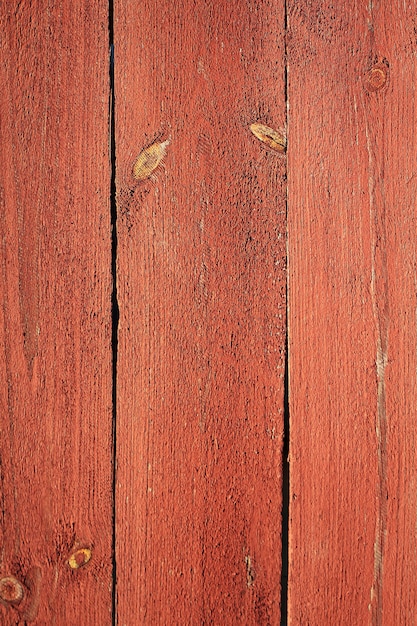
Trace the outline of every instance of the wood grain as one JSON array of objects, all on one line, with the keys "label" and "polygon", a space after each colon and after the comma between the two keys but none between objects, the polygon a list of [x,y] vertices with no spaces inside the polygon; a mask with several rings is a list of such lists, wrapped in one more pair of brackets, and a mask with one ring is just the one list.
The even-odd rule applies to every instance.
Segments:
[{"label": "wood grain", "polygon": [[[285,157],[254,137],[249,125],[261,122],[277,131],[285,125],[284,50],[284,3],[259,0],[223,3],[186,0],[180,3],[146,1],[115,1],[115,68],[118,230],[118,292],[120,308],[117,425],[117,603],[119,624],[276,624],[280,622],[281,500],[281,473],[285,331]],[[167,152],[154,170],[163,143]]]},{"label": "wood grain", "polygon": [[1,411],[0,620],[2,624],[111,624],[112,459],[111,454],[111,261],[108,134],[109,87],[108,72],[108,19],[106,3],[99,1],[34,1],[2,3],[0,10],[1,85],[0,100],[0,221],[1,261],[0,286],[0,395]]},{"label": "wood grain", "polygon": [[291,417],[291,492],[289,624],[370,624],[374,625],[415,624],[416,590],[415,582],[416,550],[417,473],[415,416],[417,355],[416,318],[416,260],[415,165],[417,161],[416,122],[416,3],[389,2],[344,4],[316,1],[303,3],[288,1],[289,124],[288,171],[290,413]]}]

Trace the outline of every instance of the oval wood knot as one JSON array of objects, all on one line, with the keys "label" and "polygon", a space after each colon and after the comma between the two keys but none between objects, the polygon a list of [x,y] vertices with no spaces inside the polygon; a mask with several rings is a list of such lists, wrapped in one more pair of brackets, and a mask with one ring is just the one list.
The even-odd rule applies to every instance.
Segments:
[{"label": "oval wood knot", "polygon": [[80,548],[71,554],[68,560],[68,564],[71,569],[78,569],[82,567],[88,563],[91,559],[92,553],[91,549],[87,548]]},{"label": "oval wood knot", "polygon": [[140,153],[135,162],[133,168],[133,175],[136,180],[144,180],[150,177],[152,173],[158,166],[166,155],[166,149],[170,142],[170,140],[168,139],[162,142],[157,142],[151,145]]},{"label": "oval wood knot", "polygon": [[277,131],[270,127],[263,124],[257,123],[252,123],[250,127],[251,132],[262,142],[274,150],[283,154],[286,150],[286,145],[287,145],[285,133],[283,130]]}]

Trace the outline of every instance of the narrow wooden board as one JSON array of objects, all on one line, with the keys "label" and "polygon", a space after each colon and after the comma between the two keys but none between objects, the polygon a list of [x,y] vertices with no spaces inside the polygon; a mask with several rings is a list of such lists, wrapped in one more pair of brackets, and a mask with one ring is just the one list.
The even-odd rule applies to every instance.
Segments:
[{"label": "narrow wooden board", "polygon": [[250,130],[251,123],[263,123],[279,131],[285,123],[284,54],[284,1],[208,2],[202,0],[178,2],[147,0],[141,2],[115,1],[115,89],[118,226],[118,292],[120,311],[118,362],[116,529],[118,623],[123,624],[278,624],[280,619],[280,594],[283,395],[286,302],[285,287],[285,156],[262,143]]},{"label": "narrow wooden board", "polygon": [[309,3],[288,1],[289,124],[288,177],[289,192],[289,352],[290,356],[291,478],[289,624],[332,624],[373,625],[414,624],[417,604],[415,578],[417,556],[415,536],[417,503],[416,355],[416,165],[417,161],[416,52],[416,3],[385,2],[348,4],[314,1]]},{"label": "narrow wooden board", "polygon": [[29,2],[4,2],[0,9],[1,86],[0,97],[0,239],[1,243],[0,308],[0,456],[1,460],[0,571],[0,620],[2,624],[111,624],[112,536],[111,275],[109,131],[108,24],[107,4],[96,0],[63,0],[58,3],[36,0]]}]

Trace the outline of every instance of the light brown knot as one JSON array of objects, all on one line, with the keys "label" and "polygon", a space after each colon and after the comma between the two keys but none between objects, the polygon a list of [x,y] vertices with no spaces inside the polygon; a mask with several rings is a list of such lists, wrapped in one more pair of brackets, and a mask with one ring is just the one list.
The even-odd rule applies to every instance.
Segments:
[{"label": "light brown knot", "polygon": [[0,579],[0,598],[5,602],[16,605],[20,604],[24,597],[25,593],[24,587],[15,577],[11,576],[7,576]]}]

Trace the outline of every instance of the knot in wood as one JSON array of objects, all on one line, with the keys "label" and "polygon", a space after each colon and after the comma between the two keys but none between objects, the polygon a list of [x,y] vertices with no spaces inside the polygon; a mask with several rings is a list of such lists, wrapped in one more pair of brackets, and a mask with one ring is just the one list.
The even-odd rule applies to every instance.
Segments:
[{"label": "knot in wood", "polygon": [[385,62],[381,62],[376,64],[370,69],[368,71],[365,77],[365,88],[370,92],[375,92],[380,90],[387,84],[388,76],[388,66]]},{"label": "knot in wood", "polygon": [[88,548],[80,548],[71,554],[68,560],[68,564],[71,569],[78,569],[86,564],[90,561],[92,554],[91,550]]},{"label": "knot in wood", "polygon": [[23,585],[13,576],[8,576],[0,579],[0,598],[4,601],[8,603],[18,605],[23,599],[25,594]]},{"label": "knot in wood", "polygon": [[277,131],[270,127],[263,124],[257,123],[252,123],[250,127],[251,132],[262,142],[274,150],[283,154],[286,150],[286,139],[285,134],[283,130]]}]

